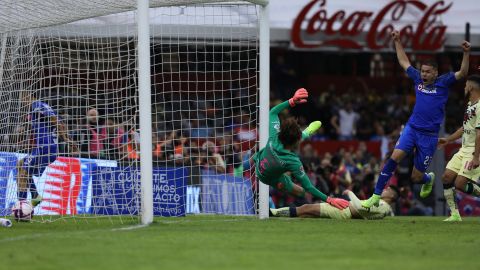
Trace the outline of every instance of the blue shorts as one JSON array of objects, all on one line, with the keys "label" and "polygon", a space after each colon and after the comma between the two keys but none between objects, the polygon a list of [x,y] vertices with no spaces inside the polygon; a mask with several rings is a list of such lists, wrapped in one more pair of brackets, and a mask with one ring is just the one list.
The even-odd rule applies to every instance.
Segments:
[{"label": "blue shorts", "polygon": [[46,146],[42,146],[34,148],[32,152],[24,158],[23,167],[29,174],[31,176],[41,176],[47,166],[55,161],[57,157],[57,145],[48,145]]},{"label": "blue shorts", "polygon": [[414,157],[414,165],[416,169],[422,172],[426,171],[432,160],[437,147],[438,141],[438,135],[431,133],[422,132],[417,130],[413,128],[409,125],[406,125],[401,134],[394,149],[398,149],[402,150],[408,154],[411,154],[415,148]]}]

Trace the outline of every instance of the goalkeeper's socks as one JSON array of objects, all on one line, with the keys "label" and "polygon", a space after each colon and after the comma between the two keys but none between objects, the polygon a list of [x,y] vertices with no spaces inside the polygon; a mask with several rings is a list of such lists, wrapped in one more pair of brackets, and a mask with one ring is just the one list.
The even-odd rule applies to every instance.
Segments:
[{"label": "goalkeeper's socks", "polygon": [[291,217],[297,217],[297,212],[296,207],[289,207],[290,218]]},{"label": "goalkeeper's socks", "polygon": [[380,173],[375,189],[374,194],[380,195],[391,177],[397,166],[397,164],[393,159],[389,158],[385,164],[381,172]]}]

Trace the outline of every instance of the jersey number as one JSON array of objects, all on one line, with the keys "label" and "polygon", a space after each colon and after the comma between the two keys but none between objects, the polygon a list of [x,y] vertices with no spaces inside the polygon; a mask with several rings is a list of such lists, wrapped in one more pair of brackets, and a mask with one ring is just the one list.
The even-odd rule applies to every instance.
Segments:
[{"label": "jersey number", "polygon": [[425,158],[424,165],[427,166],[429,165],[433,157],[431,156],[426,156]]}]

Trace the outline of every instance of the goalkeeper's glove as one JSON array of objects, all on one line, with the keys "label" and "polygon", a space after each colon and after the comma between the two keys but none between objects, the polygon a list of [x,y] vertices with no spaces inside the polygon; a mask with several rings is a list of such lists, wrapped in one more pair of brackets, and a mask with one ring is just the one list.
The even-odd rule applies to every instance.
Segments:
[{"label": "goalkeeper's glove", "polygon": [[307,102],[308,94],[307,90],[303,88],[299,88],[295,93],[293,97],[289,99],[289,103],[291,107],[293,107],[298,104],[306,103]]},{"label": "goalkeeper's glove", "polygon": [[342,210],[348,207],[349,205],[349,201],[339,198],[328,197],[326,201],[326,202],[334,207],[338,208],[338,209]]}]

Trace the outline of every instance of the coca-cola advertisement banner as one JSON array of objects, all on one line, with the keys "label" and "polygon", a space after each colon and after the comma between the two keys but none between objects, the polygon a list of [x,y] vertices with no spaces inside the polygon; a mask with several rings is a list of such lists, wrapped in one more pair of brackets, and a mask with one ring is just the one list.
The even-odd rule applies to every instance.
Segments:
[{"label": "coca-cola advertisement banner", "polygon": [[[401,34],[401,40],[407,50],[426,51],[441,51],[446,46],[457,46],[464,37],[466,22],[470,23],[471,27],[470,31],[472,44],[480,41],[480,22],[477,18],[480,13],[480,6],[477,1],[471,0],[458,1],[448,0],[398,0],[394,1],[388,0],[359,1],[347,0],[300,0],[296,1],[282,0],[277,0],[270,3],[271,12],[270,24],[272,31],[272,43],[279,42],[284,38],[288,38],[292,48],[299,49],[322,49],[373,50],[392,49],[392,44],[389,33],[394,29],[399,30]],[[284,28],[289,34],[281,34]]]}]

